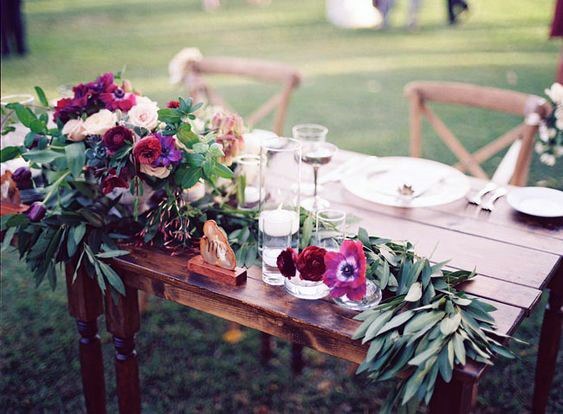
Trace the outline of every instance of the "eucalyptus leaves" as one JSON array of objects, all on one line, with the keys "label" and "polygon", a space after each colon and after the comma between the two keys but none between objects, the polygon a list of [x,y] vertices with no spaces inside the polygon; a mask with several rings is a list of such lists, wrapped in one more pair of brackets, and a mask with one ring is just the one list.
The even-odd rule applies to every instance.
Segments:
[{"label": "eucalyptus leaves", "polygon": [[492,358],[497,355],[513,358],[513,354],[499,342],[505,336],[495,332],[494,319],[490,314],[495,308],[489,304],[456,290],[455,286],[473,277],[475,273],[466,271],[451,271],[444,269],[445,263],[431,264],[428,259],[416,256],[412,246],[409,242],[399,243],[370,236],[361,228],[357,237],[363,242],[368,264],[367,276],[377,282],[389,299],[374,309],[363,312],[355,317],[362,322],[353,339],[361,339],[363,343],[369,343],[369,348],[365,359],[358,369],[358,373],[366,372],[371,379],[381,381],[392,379],[399,373],[406,373],[382,409],[385,414],[398,405],[400,411],[411,411],[422,401],[428,404],[433,393],[438,375],[447,383],[451,380],[454,368],[458,364],[464,365],[469,358],[492,366]]}]

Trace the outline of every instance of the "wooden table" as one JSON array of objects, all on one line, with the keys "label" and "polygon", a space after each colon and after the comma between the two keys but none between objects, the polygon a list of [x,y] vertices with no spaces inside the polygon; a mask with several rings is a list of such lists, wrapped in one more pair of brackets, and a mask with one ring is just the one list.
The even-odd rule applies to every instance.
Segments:
[{"label": "wooden table", "polygon": [[[109,298],[104,302],[94,282],[83,275],[72,285],[68,283],[69,309],[77,324],[80,335],[80,357],[86,406],[89,412],[105,412],[105,396],[101,347],[97,332],[97,318],[105,311],[108,331],[113,334],[116,353],[115,361],[120,412],[140,412],[140,396],[137,356],[135,352],[134,337],[140,326],[137,292],[142,291],[356,363],[363,360],[367,348],[351,338],[359,323],[351,318],[356,314],[338,307],[328,299],[313,301],[299,300],[285,293],[283,288],[265,285],[261,280],[260,268],[249,269],[248,283],[239,287],[221,285],[203,276],[187,272],[187,257],[172,257],[160,251],[134,248],[131,255],[113,262],[126,284],[127,294],[116,304]],[[561,330],[563,295],[563,219],[539,220],[516,213],[501,198],[494,213],[484,213],[462,200],[438,207],[414,209],[402,209],[371,204],[354,197],[338,184],[325,185],[324,197],[330,199],[334,207],[343,209],[361,219],[361,225],[373,234],[396,239],[407,239],[415,243],[418,252],[427,255],[434,251],[432,258],[436,261],[451,259],[450,267],[470,270],[477,266],[478,276],[464,286],[465,291],[478,296],[498,307],[494,314],[499,330],[504,333],[512,333],[538,302],[543,289],[551,289],[541,333],[533,408],[535,413],[544,412],[554,371]],[[439,383],[431,403],[431,412],[469,413],[476,399],[478,382],[487,368],[483,364],[469,363],[463,369],[457,369],[451,383]],[[486,183],[471,178],[472,189],[479,189]],[[350,153],[341,152],[333,164],[341,163]],[[70,265],[66,275],[73,275]]]}]

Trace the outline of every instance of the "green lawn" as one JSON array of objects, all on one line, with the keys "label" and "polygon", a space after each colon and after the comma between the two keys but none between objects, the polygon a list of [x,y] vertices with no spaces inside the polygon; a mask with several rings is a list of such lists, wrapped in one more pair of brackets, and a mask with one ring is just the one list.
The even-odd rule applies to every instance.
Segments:
[{"label": "green lawn", "polygon": [[[472,14],[464,26],[453,28],[445,26],[444,1],[426,1],[420,18],[421,28],[416,34],[403,31],[405,1],[400,3],[394,17],[395,28],[383,33],[371,30],[345,31],[330,26],[324,18],[324,1],[273,0],[271,7],[251,7],[242,0],[223,0],[224,8],[213,14],[202,13],[199,0],[161,0],[149,2],[138,0],[30,0],[25,2],[31,54],[24,59],[3,60],[1,93],[31,92],[34,85],[42,85],[52,98],[60,85],[89,79],[106,70],[117,70],[127,64],[127,76],[144,92],[163,103],[183,92],[168,83],[167,63],[184,46],[198,46],[205,55],[230,55],[280,60],[300,68],[305,80],[292,101],[287,126],[304,121],[318,122],[329,126],[329,139],[341,147],[381,155],[408,153],[408,109],[401,90],[407,82],[418,79],[464,81],[540,94],[553,80],[559,44],[547,39],[552,0],[471,0]],[[307,368],[300,378],[290,376],[288,344],[279,343],[276,356],[269,367],[261,367],[257,357],[259,336],[250,330],[239,344],[230,345],[220,340],[226,323],[192,310],[155,300],[143,318],[143,328],[138,337],[145,412],[292,412],[375,412],[373,400],[383,398],[391,389],[349,376],[346,363],[311,351],[307,353]],[[78,412],[83,410],[74,324],[66,312],[64,287],[51,292],[45,285],[36,290],[23,265],[10,253],[2,256],[0,360],[0,411],[5,412]],[[521,358],[517,363],[500,361],[482,381],[478,411],[520,413],[529,411],[541,308],[521,328],[517,334],[530,342],[527,346],[513,346]],[[518,120],[481,111],[439,108],[447,123],[463,138],[468,148],[476,148],[513,126]],[[218,84],[238,110],[246,115],[265,98],[272,89],[230,79],[218,79]],[[425,156],[450,163],[455,160],[427,128]],[[534,160],[531,183],[554,176],[562,187],[563,167],[546,168]],[[563,412],[563,374],[558,373],[551,395],[550,412]],[[111,339],[102,331],[108,379],[113,380]],[[110,412],[117,411],[113,383],[108,383]],[[490,172],[500,160],[498,156],[485,165]]]}]

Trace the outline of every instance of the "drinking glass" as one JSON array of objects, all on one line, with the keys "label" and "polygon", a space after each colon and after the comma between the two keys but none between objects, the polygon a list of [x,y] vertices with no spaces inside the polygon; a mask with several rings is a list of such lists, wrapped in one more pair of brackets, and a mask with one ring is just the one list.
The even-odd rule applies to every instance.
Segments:
[{"label": "drinking glass", "polygon": [[331,203],[327,200],[322,198],[318,195],[318,177],[320,167],[329,163],[332,159],[338,148],[333,144],[325,142],[309,142],[304,144],[302,150],[302,161],[307,164],[311,165],[313,168],[314,190],[312,197],[303,200],[302,206],[307,209],[314,212],[329,207]]},{"label": "drinking glass", "polygon": [[234,171],[236,187],[237,207],[243,210],[248,210],[257,209],[259,205],[260,195],[260,156],[256,155],[244,154],[235,159],[236,164],[235,173]]},{"label": "drinking glass", "polygon": [[261,147],[259,183],[260,181],[259,208],[259,239],[262,255],[262,276],[265,283],[272,285],[284,285],[284,278],[277,267],[277,258],[282,251],[288,247],[298,248],[299,241],[301,158],[301,143],[294,139],[282,137],[275,137],[264,141]]},{"label": "drinking glass", "polygon": [[[292,130],[294,138],[302,142],[304,146],[311,150],[314,145],[326,142],[326,136],[328,132],[327,128],[321,125],[315,124],[300,124],[294,126]],[[312,208],[313,200],[311,199],[305,199],[309,201],[302,200],[305,202],[304,207],[310,210]],[[316,183],[313,188],[315,194],[318,190]],[[310,189],[301,189],[310,194]],[[303,163],[311,164],[310,159],[308,163],[304,158]],[[318,170],[316,171],[313,165],[313,173],[316,174]]]},{"label": "drinking glass", "polygon": [[314,239],[316,245],[331,251],[338,251],[346,233],[346,213],[343,211],[335,209],[323,209],[316,212],[316,223]]}]

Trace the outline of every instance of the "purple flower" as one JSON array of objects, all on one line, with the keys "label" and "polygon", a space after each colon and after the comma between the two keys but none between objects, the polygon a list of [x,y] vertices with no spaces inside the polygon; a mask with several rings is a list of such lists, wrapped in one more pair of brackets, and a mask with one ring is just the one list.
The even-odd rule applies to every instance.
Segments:
[{"label": "purple flower", "polygon": [[365,296],[366,290],[366,260],[361,241],[344,240],[339,252],[334,252],[328,251],[324,258],[326,269],[323,279],[324,283],[330,288],[330,293],[332,297],[340,297],[345,295],[352,300],[360,300]]},{"label": "purple flower", "polygon": [[33,222],[37,222],[41,221],[44,217],[46,213],[46,208],[44,204],[40,202],[34,202],[30,207],[25,213],[29,219],[29,220]]},{"label": "purple flower", "polygon": [[31,170],[27,167],[18,167],[12,175],[12,178],[16,184],[17,188],[21,190],[28,189],[33,187],[32,176]]},{"label": "purple flower", "polygon": [[152,164],[153,167],[167,167],[173,164],[175,165],[181,161],[182,157],[181,151],[177,149],[175,143],[175,139],[171,136],[164,136],[158,133],[154,134],[160,142],[161,146],[161,153],[159,157]]}]

